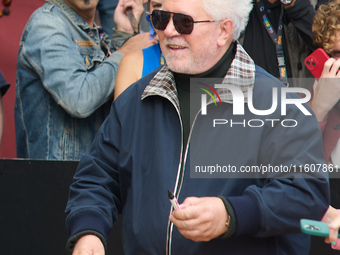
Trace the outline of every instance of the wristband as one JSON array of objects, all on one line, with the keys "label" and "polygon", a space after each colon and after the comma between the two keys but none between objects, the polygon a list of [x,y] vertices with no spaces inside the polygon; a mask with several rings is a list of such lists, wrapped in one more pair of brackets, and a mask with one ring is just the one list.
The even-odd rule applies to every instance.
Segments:
[{"label": "wristband", "polygon": [[220,236],[220,238],[225,239],[231,237],[236,231],[236,219],[235,215],[234,210],[231,205],[225,197],[221,196],[219,198],[223,201],[224,205],[225,205],[228,216],[228,218],[225,224],[226,224],[227,230],[225,233]]},{"label": "wristband", "polygon": [[[333,248],[331,249],[340,250],[340,239],[337,239],[337,241],[335,245],[332,244],[331,246]],[[340,209],[338,209],[339,215],[340,213]]]}]

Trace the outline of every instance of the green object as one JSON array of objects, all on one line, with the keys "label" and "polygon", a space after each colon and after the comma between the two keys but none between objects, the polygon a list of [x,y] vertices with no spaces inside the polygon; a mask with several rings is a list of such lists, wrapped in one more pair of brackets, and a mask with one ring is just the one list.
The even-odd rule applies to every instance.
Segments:
[{"label": "green object", "polygon": [[[300,224],[302,232],[307,234],[312,235],[323,237],[328,237],[329,235],[329,230],[328,223],[326,223],[319,221],[305,219],[301,219],[300,222]],[[338,232],[338,238],[340,238],[340,234]]]}]

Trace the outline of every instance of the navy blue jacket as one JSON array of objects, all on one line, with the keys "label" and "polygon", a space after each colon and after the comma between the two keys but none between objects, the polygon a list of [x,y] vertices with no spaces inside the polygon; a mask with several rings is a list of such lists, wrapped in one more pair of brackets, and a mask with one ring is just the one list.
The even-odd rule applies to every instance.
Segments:
[{"label": "navy blue jacket", "polygon": [[[93,230],[99,232],[106,238],[119,213],[123,214],[123,243],[125,254],[286,254],[309,254],[310,237],[300,232],[299,223],[300,218],[321,219],[329,205],[329,190],[327,178],[301,178],[293,172],[285,176],[255,174],[254,178],[229,178],[225,176],[211,178],[210,173],[195,179],[191,177],[195,164],[218,165],[231,165],[239,169],[243,166],[296,166],[308,164],[324,164],[321,135],[318,124],[314,116],[305,116],[295,105],[288,105],[286,115],[282,116],[280,110],[280,92],[277,110],[269,116],[255,116],[245,106],[245,115],[237,116],[232,114],[232,104],[227,103],[217,106],[209,104],[207,108],[208,115],[197,114],[189,137],[191,149],[182,147],[182,125],[174,86],[169,78],[170,72],[165,65],[155,77],[156,71],[146,76],[125,90],[113,103],[110,114],[100,129],[90,150],[82,157],[70,189],[70,195],[67,209],[67,227],[71,236],[85,230]],[[236,233],[228,239],[217,238],[208,242],[194,242],[183,237],[168,219],[172,207],[167,197],[167,189],[174,191],[180,203],[188,196],[224,196],[233,207],[236,217]],[[272,88],[277,87],[279,92],[282,86],[278,80],[256,66],[254,72],[256,78],[253,87],[253,104],[256,109],[269,109],[272,104]],[[246,123],[246,127],[225,125],[220,125],[213,130],[211,124],[213,119],[227,119]],[[280,124],[285,119],[294,119],[299,124],[295,127],[285,127]],[[263,120],[263,127],[250,127],[247,122],[252,119]],[[164,85],[146,93],[145,89],[155,80]],[[280,119],[274,125],[265,119]],[[301,98],[296,94],[288,94],[288,98]],[[251,125],[259,125],[260,121],[252,121]],[[311,112],[310,107],[303,105]]]}]

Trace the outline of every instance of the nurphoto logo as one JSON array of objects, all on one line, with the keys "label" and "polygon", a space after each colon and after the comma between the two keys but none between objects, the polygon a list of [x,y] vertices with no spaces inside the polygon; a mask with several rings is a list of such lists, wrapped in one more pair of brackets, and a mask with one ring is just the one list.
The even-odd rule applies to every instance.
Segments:
[{"label": "nurphoto logo", "polygon": [[[311,113],[303,104],[308,102],[311,97],[310,91],[304,88],[296,87],[284,87],[278,88],[276,87],[272,88],[272,104],[270,108],[263,110],[255,109],[253,102],[253,90],[248,88],[247,93],[248,101],[246,102],[244,93],[239,86],[224,84],[215,84],[214,86],[199,82],[207,88],[198,88],[206,93],[201,94],[201,115],[207,115],[207,105],[211,104],[211,102],[207,102],[207,96],[208,94],[217,107],[216,97],[220,102],[221,107],[222,105],[221,94],[220,96],[216,89],[222,89],[230,91],[232,99],[233,115],[245,115],[245,105],[247,105],[249,111],[256,116],[266,116],[276,112],[278,105],[278,89],[281,90],[280,106],[281,112],[281,116],[286,116],[287,110],[287,105],[295,105],[304,115],[308,116],[312,115]],[[280,121],[282,126],[287,127],[294,127],[298,124],[296,120],[292,119],[286,119],[282,120],[276,119],[265,119],[265,121],[271,122],[273,127],[275,122]],[[246,124],[251,127],[261,127],[264,125],[264,121],[260,119],[252,119],[242,122],[234,123],[234,125],[239,124],[246,126]],[[228,120],[224,119],[214,119],[213,124],[213,128],[217,125],[224,125],[229,123],[233,125],[232,119]],[[305,95],[304,97],[299,97],[295,98],[287,97],[288,93],[297,93]]]}]

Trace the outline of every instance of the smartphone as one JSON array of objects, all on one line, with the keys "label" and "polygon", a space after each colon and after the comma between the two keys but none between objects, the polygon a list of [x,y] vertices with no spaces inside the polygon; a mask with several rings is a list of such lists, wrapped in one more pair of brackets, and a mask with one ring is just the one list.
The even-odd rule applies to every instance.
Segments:
[{"label": "smartphone", "polygon": [[306,66],[316,79],[319,79],[321,76],[323,70],[324,64],[329,58],[328,54],[321,48],[318,48],[307,57],[304,62]]},{"label": "smartphone", "polygon": [[[329,235],[329,226],[328,228],[329,223],[327,223],[319,221],[305,219],[301,219],[300,221],[300,225],[302,232],[307,234],[312,235],[323,237],[328,237]],[[338,233],[338,238],[340,238],[340,233]]]},{"label": "smartphone", "polygon": [[133,13],[132,12],[132,7],[128,7],[127,6],[126,11],[127,14],[133,29],[135,33],[137,33],[139,32],[138,29],[139,31],[138,27],[138,23],[135,18]]}]

